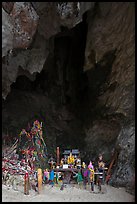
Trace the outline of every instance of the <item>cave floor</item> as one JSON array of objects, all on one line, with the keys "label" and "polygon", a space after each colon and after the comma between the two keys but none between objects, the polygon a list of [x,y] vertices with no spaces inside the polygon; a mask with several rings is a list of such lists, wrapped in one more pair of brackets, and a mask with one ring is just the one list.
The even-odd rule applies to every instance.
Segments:
[{"label": "cave floor", "polygon": [[[24,195],[23,190],[24,192],[24,187],[20,186],[18,191],[14,191],[11,187],[8,187],[4,185],[2,185],[2,202],[101,202],[134,202],[134,196],[130,194],[125,191],[125,188],[115,188],[111,186],[107,185],[104,186],[104,191],[103,193],[93,193],[90,191],[90,187],[89,185],[85,191],[85,189],[81,189],[76,185],[68,185],[61,191],[59,187],[56,186],[52,187],[46,184],[40,194],[37,194],[34,190],[30,190],[28,195]],[[95,191],[97,192],[97,188],[95,185]]]}]

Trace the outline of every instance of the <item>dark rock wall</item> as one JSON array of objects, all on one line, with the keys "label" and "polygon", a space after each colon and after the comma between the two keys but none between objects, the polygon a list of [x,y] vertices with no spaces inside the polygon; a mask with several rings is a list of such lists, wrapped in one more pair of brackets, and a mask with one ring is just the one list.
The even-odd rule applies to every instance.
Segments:
[{"label": "dark rock wall", "polygon": [[57,145],[62,148],[77,148],[81,149],[82,158],[86,158],[87,163],[90,159],[95,160],[99,153],[103,153],[105,161],[109,163],[114,149],[118,149],[118,159],[113,169],[112,184],[118,186],[129,186],[128,190],[134,189],[135,134],[134,120],[135,112],[135,98],[134,94],[135,84],[135,35],[135,19],[134,2],[50,2],[3,2],[2,17],[2,83],[3,106],[2,113],[2,131],[3,135],[9,133],[11,137],[17,136],[21,129],[27,127],[28,123],[36,119],[42,120],[44,127],[44,136],[47,142],[49,153],[53,153]]},{"label": "dark rock wall", "polygon": [[[135,22],[134,3],[126,2],[119,2],[121,3],[111,2],[108,3],[103,2],[99,3],[95,3],[94,12],[88,11],[87,19],[88,23],[88,31],[86,44],[84,69],[88,76],[88,79],[90,84],[91,96],[90,100],[93,101],[93,97],[92,93],[96,90],[94,95],[96,98],[95,102],[91,107],[93,114],[94,114],[103,119],[103,124],[100,124],[99,119],[87,128],[87,141],[92,141],[97,139],[101,135],[102,129],[104,133],[104,136],[99,138],[100,144],[97,145],[99,150],[101,145],[101,151],[104,152],[104,156],[107,156],[107,150],[110,155],[109,146],[117,148],[117,143],[120,142],[121,149],[120,152],[117,166],[113,177],[113,181],[115,184],[124,185],[133,177],[134,168],[131,162],[131,156],[134,162],[134,126],[131,121],[134,121],[135,111],[135,97],[134,93],[135,71]],[[129,140],[130,145],[125,147],[122,141],[122,137],[126,144]],[[88,143],[90,150],[93,147],[91,142],[91,148],[89,143]],[[107,146],[108,139],[112,140]],[[105,144],[102,143],[105,139]],[[133,128],[129,125],[132,124]],[[109,131],[111,126],[111,132]],[[100,114],[97,112],[100,111]],[[110,121],[111,125],[109,126]]]},{"label": "dark rock wall", "polygon": [[116,144],[121,150],[119,155],[117,164],[115,170],[112,175],[113,185],[118,186],[126,186],[128,191],[133,193],[132,194],[136,193],[135,192],[135,125],[134,123],[130,123],[128,124],[123,126],[117,139],[117,143]]}]

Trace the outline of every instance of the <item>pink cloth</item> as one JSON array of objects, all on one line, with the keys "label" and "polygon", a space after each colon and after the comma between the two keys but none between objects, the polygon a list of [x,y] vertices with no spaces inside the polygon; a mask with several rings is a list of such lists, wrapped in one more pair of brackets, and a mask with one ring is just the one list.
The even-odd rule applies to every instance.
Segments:
[{"label": "pink cloth", "polygon": [[88,168],[93,169],[94,169],[93,164],[92,166],[92,162],[90,162],[88,166]]},{"label": "pink cloth", "polygon": [[44,176],[46,176],[46,178],[49,178],[49,172],[48,171],[44,171]]}]

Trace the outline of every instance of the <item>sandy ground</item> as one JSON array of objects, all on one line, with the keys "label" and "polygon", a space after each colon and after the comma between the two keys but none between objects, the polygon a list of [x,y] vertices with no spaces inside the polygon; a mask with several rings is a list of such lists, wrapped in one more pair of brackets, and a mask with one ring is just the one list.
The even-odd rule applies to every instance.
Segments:
[{"label": "sandy ground", "polygon": [[126,192],[124,188],[115,188],[111,186],[103,186],[103,192],[105,193],[98,193],[98,189],[96,185],[95,188],[95,193],[90,192],[90,186],[88,186],[86,190],[82,188],[81,190],[78,186],[72,186],[68,185],[61,191],[59,187],[56,186],[52,187],[48,185],[44,186],[43,189],[40,194],[39,194],[33,190],[29,190],[29,195],[24,195],[23,188],[24,187],[19,187],[18,191],[13,190],[12,187],[8,187],[4,185],[2,185],[2,202],[135,202],[134,200],[134,196]]}]

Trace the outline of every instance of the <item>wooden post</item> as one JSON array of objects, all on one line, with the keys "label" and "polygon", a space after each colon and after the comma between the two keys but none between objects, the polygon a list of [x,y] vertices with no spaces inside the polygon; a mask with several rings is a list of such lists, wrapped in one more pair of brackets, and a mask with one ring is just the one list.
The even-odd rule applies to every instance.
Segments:
[{"label": "wooden post", "polygon": [[107,175],[109,175],[115,160],[116,160],[117,155],[117,151],[116,150],[113,156],[112,160],[109,166],[107,173]]},{"label": "wooden post", "polygon": [[37,172],[38,174],[38,192],[40,195],[40,193],[42,189],[42,169],[40,167]]},{"label": "wooden post", "polygon": [[28,172],[26,172],[24,178],[24,193],[25,195],[29,195],[29,176]]},{"label": "wooden post", "polygon": [[59,164],[59,147],[57,147],[57,167]]},{"label": "wooden post", "polygon": [[106,180],[107,185],[110,178],[110,173],[113,165],[116,160],[118,153],[116,150],[115,151],[112,158],[111,162],[108,169],[106,179]]}]

